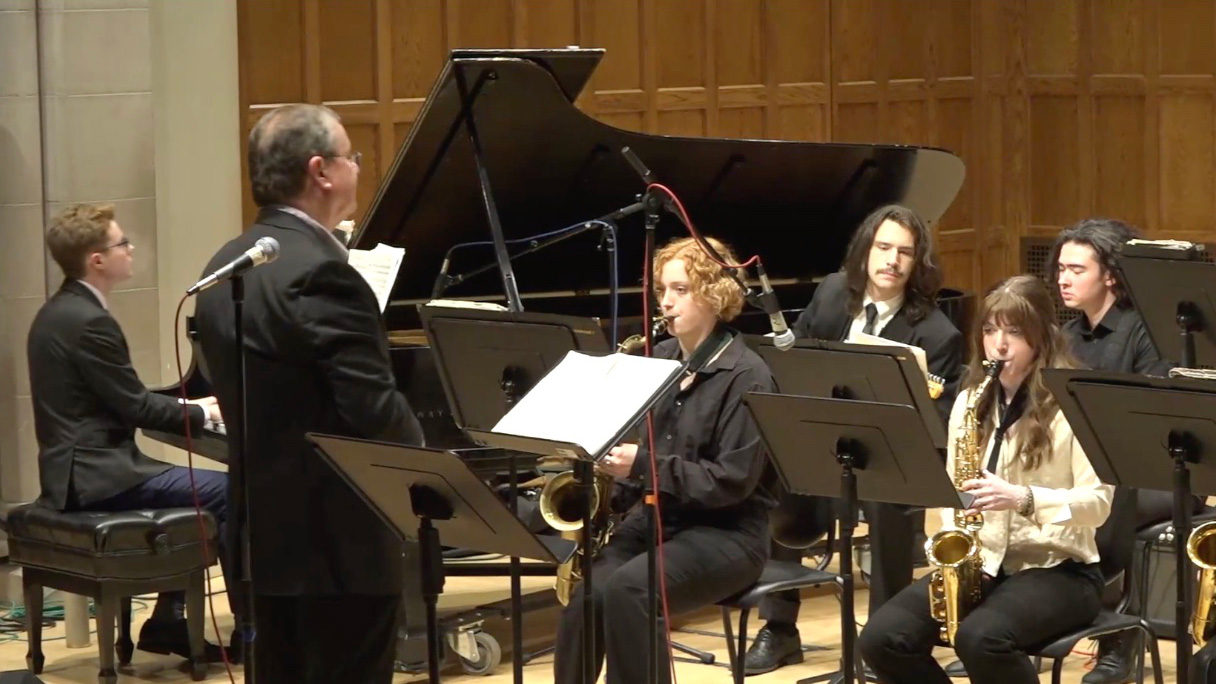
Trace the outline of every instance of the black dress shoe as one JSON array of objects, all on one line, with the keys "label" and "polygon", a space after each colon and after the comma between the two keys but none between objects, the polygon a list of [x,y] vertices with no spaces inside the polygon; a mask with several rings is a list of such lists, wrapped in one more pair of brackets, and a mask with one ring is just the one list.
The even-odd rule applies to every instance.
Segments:
[{"label": "black dress shoe", "polygon": [[955,660],[947,665],[944,669],[948,677],[955,678],[969,678],[964,665],[960,660]]},{"label": "black dress shoe", "polygon": [[744,657],[744,671],[746,675],[753,675],[767,673],[786,665],[800,663],[804,660],[798,628],[780,628],[774,629],[767,625],[760,629]]},{"label": "black dress shoe", "polygon": [[1099,640],[1099,647],[1097,661],[1093,669],[1082,678],[1082,684],[1123,684],[1134,680],[1132,669],[1135,657],[1135,650],[1139,643],[1138,635],[1126,633],[1107,635]]},{"label": "black dress shoe", "polygon": [[[191,657],[187,623],[186,619],[170,620],[148,619],[141,628],[136,649],[152,653],[178,655],[187,659]],[[204,642],[203,661],[209,663],[222,662],[221,648],[209,642]]]}]

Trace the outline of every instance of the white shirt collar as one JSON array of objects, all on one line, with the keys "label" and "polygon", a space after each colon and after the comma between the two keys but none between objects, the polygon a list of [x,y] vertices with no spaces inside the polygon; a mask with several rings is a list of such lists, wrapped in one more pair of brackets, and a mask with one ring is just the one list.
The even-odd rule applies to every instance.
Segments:
[{"label": "white shirt collar", "polygon": [[96,297],[103,308],[108,311],[108,304],[105,296],[98,288],[84,280],[78,278],[77,282],[79,282],[89,289]]},{"label": "white shirt collar", "polygon": [[904,300],[904,296],[902,293],[893,297],[883,301],[874,301],[868,294],[864,297],[862,305],[863,310],[862,315],[864,318],[864,309],[867,304],[874,303],[878,312],[877,318],[883,320],[893,316],[900,308]]},{"label": "white shirt collar", "polygon": [[339,248],[344,256],[349,254],[348,248],[333,234],[315,219],[300,209],[287,205],[275,205],[275,208],[298,218],[314,228],[318,231],[323,234]]}]

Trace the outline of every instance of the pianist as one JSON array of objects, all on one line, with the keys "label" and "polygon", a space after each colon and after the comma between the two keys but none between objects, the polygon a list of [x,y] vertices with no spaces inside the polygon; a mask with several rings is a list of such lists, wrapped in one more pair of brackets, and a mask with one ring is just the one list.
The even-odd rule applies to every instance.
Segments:
[{"label": "pianist", "polygon": [[[132,276],[134,246],[117,223],[112,206],[77,205],[62,212],[50,225],[46,238],[48,249],[65,276],[62,286],[37,313],[28,335],[28,360],[36,435],[39,447],[40,503],[62,511],[91,510],[101,511],[194,507],[189,469],[156,461],[141,452],[134,439],[137,427],[185,434],[187,413],[192,434],[199,435],[208,424],[222,421],[215,398],[194,400],[185,412],[175,399],[148,391],[133,368],[124,334],[108,310],[108,298],[114,286]],[[137,648],[149,652],[190,656],[183,592],[165,592],[158,597],[153,613],[141,628]],[[222,524],[225,519],[227,474],[201,469],[193,472],[200,504]],[[219,647],[208,643],[206,655],[211,662],[220,660]]]},{"label": "pianist", "polygon": [[[368,284],[347,261],[347,250],[331,232],[355,211],[360,158],[337,116],[326,107],[291,104],[266,113],[249,134],[248,157],[253,199],[261,209],[252,227],[220,249],[204,272],[210,273],[233,260],[265,236],[280,242],[280,257],[245,274],[244,337],[247,352],[248,480],[256,637],[252,656],[258,681],[329,684],[388,683],[392,678],[398,614],[406,574],[401,541],[339,475],[317,455],[305,435],[310,432],[421,445],[421,427],[402,393],[397,391],[378,302]],[[199,339],[221,407],[234,404],[237,374],[230,351],[235,343],[230,281],[201,292],[196,310]]]},{"label": "pianist", "polygon": [[[742,401],[748,391],[776,391],[768,366],[725,324],[740,313],[744,297],[736,283],[689,238],[672,242],[656,253],[653,270],[659,302],[673,338],[655,345],[654,357],[689,359],[694,371],[656,405],[654,421],[655,457],[663,537],[662,557],[667,606],[671,615],[691,612],[735,594],[756,582],[768,557],[768,511],[773,500],[758,483],[766,462],[757,428]],[[634,508],[616,528],[593,567],[594,602],[601,619],[595,657],[597,675],[607,653],[607,684],[633,684],[647,681],[648,579],[646,517],[642,508]],[[560,617],[555,652],[555,681],[559,684],[582,682],[583,604],[581,584]],[[635,482],[651,478],[651,459],[646,449],[627,443],[611,450],[602,467],[608,474]],[[666,642],[658,647],[660,682],[670,681]],[[711,245],[730,262],[736,256],[712,238]]]}]

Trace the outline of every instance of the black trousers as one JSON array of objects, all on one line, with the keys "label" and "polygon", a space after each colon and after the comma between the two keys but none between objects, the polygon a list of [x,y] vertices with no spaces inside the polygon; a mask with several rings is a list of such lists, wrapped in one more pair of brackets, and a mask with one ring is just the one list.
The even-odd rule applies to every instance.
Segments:
[{"label": "black trousers", "polygon": [[[647,649],[649,622],[647,599],[648,572],[645,518],[635,514],[620,524],[592,567],[593,600],[598,619],[594,658],[597,679],[607,656],[606,684],[634,684],[647,681]],[[668,611],[672,616],[698,610],[746,589],[757,581],[767,559],[768,539],[764,520],[746,522],[744,531],[707,527],[688,527],[666,535],[662,550],[661,578],[665,578]],[[578,586],[560,617],[556,639],[554,674],[556,684],[582,684],[584,617],[582,585]],[[670,682],[670,667],[662,622],[659,623],[659,682]]]},{"label": "black trousers", "polygon": [[269,684],[287,682],[302,684],[388,684],[392,681],[400,596],[341,595],[337,596],[282,596],[254,595],[256,637],[253,644],[257,680]]},{"label": "black trousers", "polygon": [[1189,668],[1187,684],[1216,684],[1216,639],[1208,642],[1192,656],[1189,662]]},{"label": "black trousers", "polygon": [[[972,681],[987,684],[1029,684],[1041,681],[1024,649],[1027,645],[1039,644],[1091,623],[1100,610],[1101,579],[1097,567],[1068,562],[1052,568],[1026,570],[994,580],[985,592],[984,600],[961,622],[954,646]],[[931,654],[934,646],[939,645],[940,624],[930,616],[928,593],[930,576],[926,576],[902,591],[869,618],[857,641],[862,655],[883,684],[948,684],[951,680]]]},{"label": "black trousers", "polygon": [[[912,516],[906,507],[896,505],[865,502],[861,505],[868,523],[871,553],[869,608],[871,614],[911,583],[913,575],[914,548],[916,531],[914,521],[921,518]],[[797,623],[801,599],[800,592],[793,590],[770,595],[761,602],[760,615],[764,620],[792,625]],[[803,551],[788,548],[774,542],[771,551],[772,559],[800,562]]]}]

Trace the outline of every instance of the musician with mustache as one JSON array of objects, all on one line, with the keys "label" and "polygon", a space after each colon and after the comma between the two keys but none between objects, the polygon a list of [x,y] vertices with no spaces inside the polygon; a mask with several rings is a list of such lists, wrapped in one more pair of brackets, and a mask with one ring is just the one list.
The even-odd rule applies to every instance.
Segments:
[{"label": "musician with mustache", "polygon": [[[847,342],[864,333],[925,349],[929,373],[945,381],[931,392],[944,422],[949,415],[959,380],[964,350],[962,334],[936,305],[942,279],[931,231],[915,212],[898,204],[879,208],[866,218],[850,240],[842,271],[827,276],[815,291],[813,299],[792,327],[798,337]],[[869,608],[871,614],[912,581],[917,524],[924,516],[911,516],[905,507],[884,504],[864,503],[863,508],[868,523],[872,551]],[[767,620],[746,655],[745,670],[751,676],[803,661],[800,636],[796,624],[801,599],[797,590],[769,596],[761,605],[761,616]],[[790,503],[822,516],[826,514],[825,498],[785,496],[806,501]],[[803,552],[774,543],[771,556],[776,559],[800,562]]]},{"label": "musician with mustache", "polygon": [[[670,242],[656,253],[653,264],[655,292],[673,338],[655,345],[653,357],[690,360],[690,372],[654,407],[654,470],[647,445],[645,422],[640,427],[641,443],[615,446],[599,466],[605,473],[634,482],[649,481],[656,472],[662,535],[659,575],[671,616],[694,611],[736,594],[757,582],[769,554],[768,515],[774,500],[759,483],[767,465],[759,432],[743,400],[749,391],[773,392],[777,389],[766,364],[727,323],[740,313],[744,300],[740,287],[692,238]],[[598,618],[595,659],[597,679],[606,657],[606,684],[634,684],[647,681],[647,646],[649,635],[647,517],[643,508],[633,508],[617,526],[592,567],[594,605]],[[583,680],[583,585],[579,584],[561,615],[556,640],[554,671],[556,684],[578,684]],[[659,666],[660,683],[670,681],[668,649],[660,627]],[[706,239],[727,263],[737,263],[734,253],[715,239]]]}]

